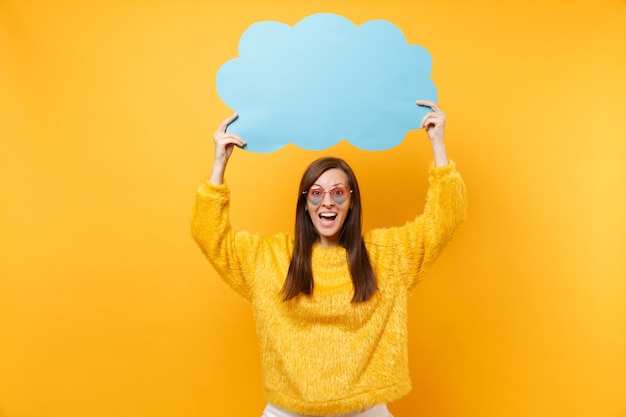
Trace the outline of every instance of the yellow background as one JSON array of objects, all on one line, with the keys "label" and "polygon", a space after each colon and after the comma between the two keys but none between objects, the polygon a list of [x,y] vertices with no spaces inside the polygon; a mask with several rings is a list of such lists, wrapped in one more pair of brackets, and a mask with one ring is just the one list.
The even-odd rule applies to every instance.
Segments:
[{"label": "yellow background", "polygon": [[[232,1],[169,0],[143,1],[0,0],[0,417],[260,416],[263,406],[259,355],[249,306],[220,281],[189,236],[189,215],[195,189],[211,169],[213,129],[230,113],[215,92],[215,74],[222,63],[236,56],[239,37],[254,21],[274,20],[292,24],[315,12],[334,12],[359,23],[382,18],[399,26],[410,43],[424,45],[433,55],[433,78],[448,116],[447,141],[449,153],[463,174],[469,190],[470,217],[416,293],[410,312],[410,362],[414,388],[409,396],[389,406],[395,416],[464,417],[625,417],[626,405],[626,2],[622,0],[570,1],[406,0]],[[344,143],[327,152],[306,152],[291,146],[269,156],[236,151],[227,174],[233,193],[233,221],[240,227],[265,234],[292,230],[296,186],[305,164],[326,153],[344,156],[355,168],[363,189],[366,228],[402,224],[423,207],[430,150],[423,132],[410,132],[401,146],[385,152],[364,152]]]}]

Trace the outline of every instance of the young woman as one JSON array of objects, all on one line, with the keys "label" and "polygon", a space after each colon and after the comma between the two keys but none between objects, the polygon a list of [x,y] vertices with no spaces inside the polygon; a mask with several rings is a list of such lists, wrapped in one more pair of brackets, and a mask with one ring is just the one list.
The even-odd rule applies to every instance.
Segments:
[{"label": "young woman", "polygon": [[303,174],[296,196],[297,202],[295,235],[283,234],[267,237],[232,229],[229,218],[229,190],[224,183],[225,169],[235,146],[245,146],[243,139],[227,131],[227,126],[238,116],[234,114],[221,124],[214,135],[215,157],[211,177],[198,189],[192,217],[192,235],[221,277],[252,304],[261,351],[265,393],[268,402],[264,417],[338,416],[390,417],[386,404],[407,394],[411,388],[408,365],[407,332],[407,309],[409,294],[466,217],[465,185],[453,162],[448,161],[444,139],[445,115],[434,102],[416,101],[432,110],[421,121],[433,148],[434,161],[429,170],[430,185],[423,213],[403,226],[361,232],[361,204],[359,186],[352,170],[344,161],[336,158],[322,158],[312,163]]}]

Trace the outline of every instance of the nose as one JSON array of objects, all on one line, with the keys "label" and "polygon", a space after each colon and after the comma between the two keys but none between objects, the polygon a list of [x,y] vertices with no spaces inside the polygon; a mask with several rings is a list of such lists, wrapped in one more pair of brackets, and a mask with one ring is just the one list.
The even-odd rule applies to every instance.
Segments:
[{"label": "nose", "polygon": [[334,200],[331,197],[330,192],[326,191],[324,194],[322,201],[322,205],[327,206],[331,206],[335,204]]}]

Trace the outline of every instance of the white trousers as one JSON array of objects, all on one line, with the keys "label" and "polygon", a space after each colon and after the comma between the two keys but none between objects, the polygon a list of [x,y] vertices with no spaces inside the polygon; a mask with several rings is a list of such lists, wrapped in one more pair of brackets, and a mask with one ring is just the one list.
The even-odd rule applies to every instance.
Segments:
[{"label": "white trousers", "polygon": [[[350,412],[345,414],[335,415],[331,417],[393,417],[389,412],[385,403],[379,404],[360,411]],[[292,412],[281,408],[273,404],[268,403],[264,411],[263,417],[317,417],[315,416],[305,415]]]}]

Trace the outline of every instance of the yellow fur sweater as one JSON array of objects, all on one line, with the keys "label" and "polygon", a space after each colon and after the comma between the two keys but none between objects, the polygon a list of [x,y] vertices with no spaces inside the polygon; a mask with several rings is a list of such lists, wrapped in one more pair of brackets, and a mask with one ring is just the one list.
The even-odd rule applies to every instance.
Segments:
[{"label": "yellow fur sweater", "polygon": [[403,226],[370,231],[363,236],[377,279],[378,289],[372,298],[363,303],[351,303],[353,288],[343,247],[314,247],[312,259],[315,286],[312,296],[301,295],[284,303],[281,289],[288,270],[293,248],[293,236],[286,234],[264,237],[231,228],[229,217],[229,189],[224,185],[216,186],[206,182],[198,189],[192,217],[192,235],[216,270],[231,287],[251,303],[260,345],[266,399],[274,404],[297,413],[316,415],[339,414],[394,400],[407,394],[411,388],[408,366],[407,327],[407,302],[410,291],[449,240],[466,216],[465,186],[453,163],[445,167],[431,167],[429,173],[430,185],[423,214]]}]

